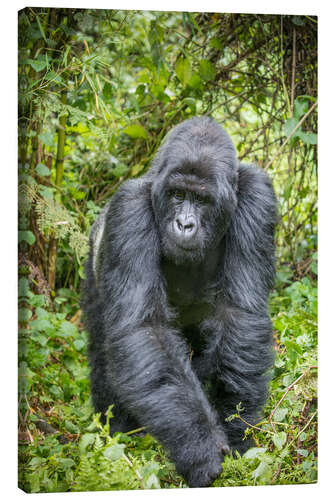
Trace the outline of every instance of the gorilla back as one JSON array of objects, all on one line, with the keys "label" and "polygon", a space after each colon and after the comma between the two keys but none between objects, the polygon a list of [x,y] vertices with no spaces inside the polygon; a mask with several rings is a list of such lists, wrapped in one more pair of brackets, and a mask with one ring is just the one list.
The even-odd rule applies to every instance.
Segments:
[{"label": "gorilla back", "polygon": [[238,418],[226,423],[225,418],[235,412],[236,404],[242,403],[244,420],[253,425],[259,417],[267,396],[268,370],[272,362],[272,331],[267,309],[267,298],[274,279],[274,229],[276,221],[276,201],[268,176],[256,167],[238,163],[231,138],[213,119],[203,117],[190,119],[175,127],[159,150],[149,172],[139,179],[126,181],[112,198],[93,227],[90,239],[90,251],[83,290],[83,305],[86,327],[90,335],[89,351],[92,395],[95,410],[104,414],[110,404],[114,404],[111,431],[126,431],[142,426],[164,444],[177,468],[190,486],[208,486],[220,472],[224,454],[231,449],[243,453],[252,443],[243,439],[244,425]]}]

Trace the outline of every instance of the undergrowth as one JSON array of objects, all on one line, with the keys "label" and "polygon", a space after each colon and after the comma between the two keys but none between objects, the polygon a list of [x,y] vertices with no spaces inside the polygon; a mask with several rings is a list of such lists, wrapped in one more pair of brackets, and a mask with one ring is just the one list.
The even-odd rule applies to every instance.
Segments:
[{"label": "undergrowth", "polygon": [[[177,474],[164,449],[154,438],[138,429],[126,434],[118,433],[110,437],[107,424],[102,426],[98,414],[94,416],[89,397],[89,375],[86,358],[87,334],[81,330],[80,314],[77,295],[67,289],[60,289],[52,305],[44,295],[36,295],[30,290],[27,276],[19,281],[19,309],[20,331],[19,356],[19,487],[27,492],[50,492],[166,488],[186,487],[184,480]],[[212,487],[269,484],[296,484],[317,482],[317,413],[316,404],[317,344],[317,304],[316,283],[305,277],[301,280],[279,286],[271,298],[271,311],[274,328],[276,357],[273,369],[269,400],[266,406],[264,419],[246,430],[253,436],[255,444],[243,457],[225,457],[223,470]],[[230,418],[242,418],[242,408],[240,404]],[[112,407],[107,417],[112,419]]]}]

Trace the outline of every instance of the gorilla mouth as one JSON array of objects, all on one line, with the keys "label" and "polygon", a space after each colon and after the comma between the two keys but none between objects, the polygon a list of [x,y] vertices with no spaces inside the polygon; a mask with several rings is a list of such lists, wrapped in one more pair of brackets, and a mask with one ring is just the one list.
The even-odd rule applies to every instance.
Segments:
[{"label": "gorilla mouth", "polygon": [[177,249],[188,252],[193,252],[197,250],[198,250],[198,245],[194,239],[191,240],[193,241],[187,240],[187,241],[183,239],[178,238],[173,235],[172,240]]},{"label": "gorilla mouth", "polygon": [[198,249],[197,248],[196,246],[183,246],[176,242],[176,246],[180,249],[187,252],[192,252]]}]

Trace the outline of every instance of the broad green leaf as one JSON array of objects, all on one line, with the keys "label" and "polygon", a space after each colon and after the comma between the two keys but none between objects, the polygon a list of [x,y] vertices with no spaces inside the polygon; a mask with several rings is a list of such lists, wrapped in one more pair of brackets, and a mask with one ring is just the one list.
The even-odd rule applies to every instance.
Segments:
[{"label": "broad green leaf", "polygon": [[28,295],[29,289],[29,282],[28,278],[24,277],[23,277],[19,279],[18,286],[18,296],[21,297],[25,297]]},{"label": "broad green leaf", "polygon": [[308,450],[304,449],[298,449],[296,450],[298,454],[303,456],[306,457],[307,457],[309,453]]},{"label": "broad green leaf", "polygon": [[222,46],[221,42],[219,38],[218,38],[215,37],[210,40],[209,45],[213,48],[217,49],[218,50],[222,50]]},{"label": "broad green leaf", "polygon": [[67,338],[67,337],[72,336],[76,336],[77,332],[77,327],[73,324],[68,321],[63,321],[61,324],[59,331],[60,336]]},{"label": "broad green leaf", "polygon": [[287,340],[285,340],[284,343],[288,351],[293,350],[297,352],[298,354],[302,355],[303,352],[301,347],[295,342]]},{"label": "broad green leaf", "polygon": [[47,64],[45,59],[43,60],[38,59],[34,60],[33,59],[29,59],[28,61],[31,67],[37,72],[39,72],[46,68]]},{"label": "broad green leaf", "polygon": [[59,74],[56,73],[52,70],[45,75],[45,80],[49,81],[53,80],[52,81],[59,83],[62,83],[62,80]]},{"label": "broad green leaf", "polygon": [[294,103],[294,114],[295,118],[299,120],[307,111],[308,109],[308,101],[303,99],[296,99]]},{"label": "broad green leaf", "polygon": [[133,176],[135,176],[139,173],[144,169],[144,165],[142,164],[137,164],[133,166],[131,170],[131,175]]},{"label": "broad green leaf", "polygon": [[190,80],[192,75],[192,71],[191,64],[188,59],[182,57],[177,60],[175,67],[175,71],[177,76],[181,83],[185,86],[189,83]]},{"label": "broad green leaf", "polygon": [[50,132],[46,131],[39,134],[39,139],[46,145],[50,147],[54,146],[53,145],[53,134]]},{"label": "broad green leaf", "polygon": [[85,343],[82,339],[78,339],[73,342],[74,346],[78,351],[82,350],[85,345]]},{"label": "broad green leaf", "polygon": [[274,414],[274,421],[278,422],[282,422],[288,413],[288,409],[282,408],[277,408],[277,409]]},{"label": "broad green leaf", "polygon": [[113,461],[120,459],[123,456],[124,452],[125,444],[116,443],[109,446],[104,450],[103,455],[107,458]]},{"label": "broad green leaf", "polygon": [[50,169],[43,164],[41,163],[39,163],[36,167],[36,173],[40,176],[50,176],[51,174]]},{"label": "broad green leaf", "polygon": [[113,86],[108,82],[107,81],[104,85],[103,90],[103,95],[106,101],[108,101],[112,98],[114,91]]},{"label": "broad green leaf", "polygon": [[[293,117],[288,119],[287,119],[285,123],[285,133],[286,137],[288,137],[297,125],[299,121],[297,118]],[[290,137],[297,137],[299,133],[300,129],[296,129],[298,130]]]},{"label": "broad green leaf", "polygon": [[193,73],[188,83],[188,85],[192,88],[197,90],[198,91],[202,92],[204,88],[204,83],[199,74],[195,73]]},{"label": "broad green leaf", "polygon": [[267,462],[261,462],[257,468],[252,472],[251,476],[255,479],[259,479],[265,482],[269,481],[271,477],[272,473],[272,469],[271,468]]},{"label": "broad green leaf", "polygon": [[277,357],[274,364],[276,366],[274,367],[281,368],[285,365],[285,361],[280,358]]},{"label": "broad green leaf", "polygon": [[59,458],[58,461],[59,465],[61,465],[65,470],[74,467],[76,465],[73,459],[69,458]]},{"label": "broad green leaf", "polygon": [[65,422],[65,426],[68,431],[69,432],[75,434],[80,432],[80,430],[78,426],[74,424],[69,420],[66,420]]},{"label": "broad green leaf", "polygon": [[286,442],[287,438],[287,434],[283,431],[276,434],[274,434],[272,439],[274,443],[278,450],[281,450],[284,445]]},{"label": "broad green leaf", "polygon": [[119,178],[126,174],[129,169],[130,168],[126,165],[122,163],[119,163],[116,167],[112,169],[112,173],[115,177]]},{"label": "broad green leaf", "polygon": [[144,127],[138,124],[134,124],[127,127],[123,130],[124,133],[128,135],[132,138],[136,139],[137,138],[141,138],[146,139],[148,138],[148,134]]},{"label": "broad green leaf", "polygon": [[251,460],[259,457],[268,450],[266,449],[268,448],[263,448],[253,447],[246,451],[243,456],[247,459],[251,459]]},{"label": "broad green leaf", "polygon": [[287,181],[284,188],[283,194],[283,198],[287,200],[288,198],[289,200],[291,192],[293,185],[294,187],[294,180],[291,176]]},{"label": "broad green leaf", "polygon": [[200,63],[200,69],[199,71],[201,76],[203,80],[208,81],[212,80],[216,77],[216,72],[215,68],[212,63],[208,60],[201,60]]},{"label": "broad green leaf", "polygon": [[37,319],[30,322],[30,326],[33,331],[39,331],[44,332],[48,329],[52,329],[54,328],[52,323],[48,320],[44,318],[37,318]]},{"label": "broad green leaf", "polygon": [[19,308],[18,313],[18,321],[21,322],[26,322],[31,318],[32,314],[31,310],[26,308]]},{"label": "broad green leaf", "polygon": [[194,115],[196,112],[196,100],[194,98],[188,97],[183,100],[183,104],[184,103],[190,108]]},{"label": "broad green leaf", "polygon": [[42,197],[49,200],[52,200],[53,198],[54,189],[43,185],[40,185],[39,187],[39,191]]},{"label": "broad green leaf", "polygon": [[308,433],[306,432],[302,432],[299,437],[300,439],[300,441],[305,441],[308,437]]},{"label": "broad green leaf", "polygon": [[317,134],[313,133],[300,131],[298,134],[298,135],[302,141],[306,144],[310,144],[313,145],[317,144]]},{"label": "broad green leaf", "polygon": [[41,457],[33,457],[29,462],[29,466],[32,467],[40,466],[41,464],[45,463],[46,459]]},{"label": "broad green leaf", "polygon": [[79,447],[80,453],[85,453],[86,450],[89,445],[94,443],[96,438],[99,435],[94,433],[94,434],[89,432],[89,433],[83,435],[80,442]]},{"label": "broad green leaf", "polygon": [[145,488],[150,489],[160,489],[160,483],[159,479],[156,474],[150,474],[147,479],[145,476],[143,479]]},{"label": "broad green leaf", "polygon": [[31,231],[27,230],[25,231],[18,231],[18,242],[26,241],[29,245],[33,245],[35,242],[35,237],[33,233]]}]

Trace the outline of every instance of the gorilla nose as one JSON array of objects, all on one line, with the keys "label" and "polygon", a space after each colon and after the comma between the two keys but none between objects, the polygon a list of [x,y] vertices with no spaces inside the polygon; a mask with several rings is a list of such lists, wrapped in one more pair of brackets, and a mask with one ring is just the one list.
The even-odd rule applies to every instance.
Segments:
[{"label": "gorilla nose", "polygon": [[196,234],[197,230],[197,224],[195,218],[192,216],[188,216],[180,215],[176,218],[174,226],[176,233],[180,236],[186,237],[187,238],[192,237]]}]

